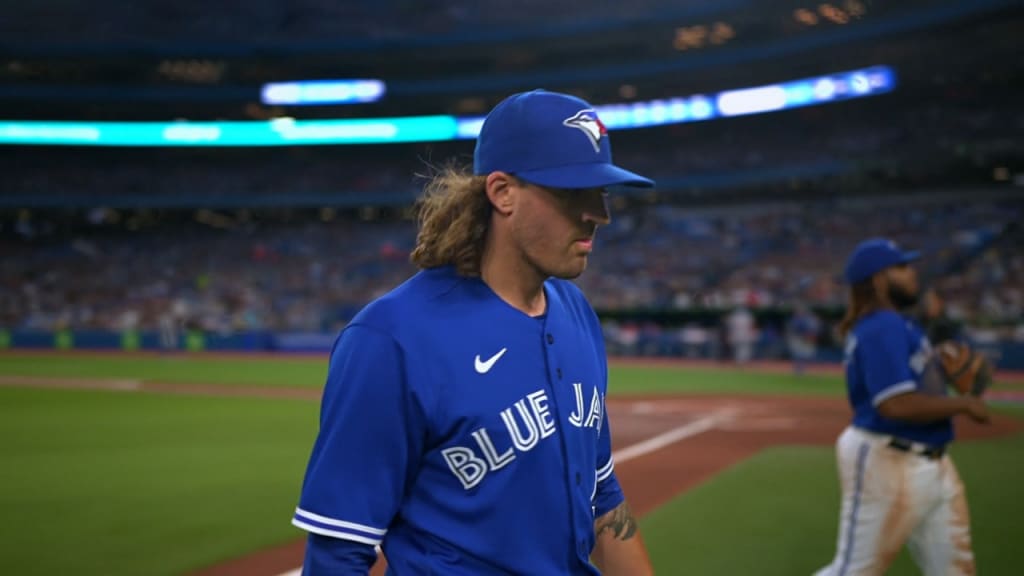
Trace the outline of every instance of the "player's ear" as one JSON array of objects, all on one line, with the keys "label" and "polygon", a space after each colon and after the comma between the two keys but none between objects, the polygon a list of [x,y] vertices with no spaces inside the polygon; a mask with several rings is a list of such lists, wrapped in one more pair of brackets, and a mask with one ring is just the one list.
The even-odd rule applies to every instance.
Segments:
[{"label": "player's ear", "polygon": [[497,171],[489,174],[486,180],[485,191],[490,202],[496,211],[506,216],[511,214],[514,205],[515,197],[515,187],[516,181],[514,176],[504,172]]}]

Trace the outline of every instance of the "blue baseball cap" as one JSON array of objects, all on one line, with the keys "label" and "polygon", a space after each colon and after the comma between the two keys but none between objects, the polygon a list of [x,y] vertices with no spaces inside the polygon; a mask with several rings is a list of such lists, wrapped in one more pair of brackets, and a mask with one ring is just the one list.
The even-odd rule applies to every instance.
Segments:
[{"label": "blue baseball cap", "polygon": [[849,257],[845,269],[845,279],[852,284],[861,282],[869,278],[879,271],[892,266],[904,264],[916,260],[920,257],[920,253],[916,251],[903,252],[894,241],[883,238],[874,238],[861,242]]},{"label": "blue baseball cap", "polygon": [[611,158],[611,148],[607,130],[590,104],[574,96],[542,90],[535,90],[510,96],[497,105],[486,117],[479,133],[474,154],[474,175],[485,175],[495,171],[507,172],[534,184],[557,188],[590,188],[620,185],[639,187],[653,187],[654,181],[614,165]]}]

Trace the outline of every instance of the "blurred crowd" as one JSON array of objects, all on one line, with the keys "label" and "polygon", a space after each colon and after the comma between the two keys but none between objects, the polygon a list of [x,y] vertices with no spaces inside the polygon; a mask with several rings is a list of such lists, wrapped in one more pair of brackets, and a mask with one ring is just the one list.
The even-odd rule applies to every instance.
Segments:
[{"label": "blurred crowd", "polygon": [[[157,328],[166,323],[220,333],[255,330],[337,331],[360,307],[415,272],[407,257],[415,241],[415,223],[399,216],[373,219],[322,212],[286,219],[258,213],[229,216],[204,211],[198,220],[176,211],[173,220],[155,220],[129,231],[124,220],[101,219],[69,228],[47,221],[46,212],[23,213],[16,223],[5,222],[0,247],[0,327],[45,330],[61,328],[116,330]],[[1024,255],[1019,251],[1024,202],[1012,197],[987,201],[916,196],[903,198],[868,198],[710,208],[635,204],[615,214],[612,224],[600,231],[589,270],[576,281],[599,310],[771,309],[803,306],[842,307],[845,295],[839,276],[846,256],[855,243],[868,236],[885,235],[926,254],[920,268],[929,285],[944,295],[950,315],[964,322],[1014,327],[1021,322],[1024,305]]]},{"label": "blurred crowd", "polygon": [[1024,212],[1024,201],[968,203],[954,196],[943,200],[871,198],[791,204],[769,203],[714,209],[653,206],[621,215],[603,232],[601,250],[594,255],[591,271],[579,280],[598,308],[712,308],[793,306],[799,303],[838,308],[846,303],[840,274],[847,254],[858,241],[870,236],[885,236],[925,253],[921,274],[936,287],[950,294],[952,312],[962,318],[984,318],[998,322],[1021,317],[1024,257],[1013,250],[1007,237]]},{"label": "blurred crowd", "polygon": [[[137,232],[109,229],[76,235],[72,239],[4,242],[0,264],[0,324],[8,327],[49,330],[63,327],[107,330],[156,329],[167,323],[219,333],[270,329],[308,331],[331,330],[380,292],[409,276],[408,241],[413,235],[410,222],[364,224],[338,221],[328,224],[314,220],[304,225],[267,226],[246,222],[231,230],[194,222],[176,222]],[[37,222],[18,228],[28,234],[45,236],[47,222]]]},{"label": "blurred crowd", "polygon": [[[883,99],[732,120],[615,133],[616,162],[659,180],[654,196],[613,197],[614,222],[600,233],[590,271],[577,281],[600,310],[788,309],[800,305],[835,309],[844,305],[844,290],[838,279],[846,254],[862,238],[883,234],[927,253],[922,272],[947,298],[949,315],[976,325],[1016,326],[1021,323],[1022,301],[1021,211],[1020,189],[1024,115],[1016,105],[977,107],[920,103],[893,117]],[[414,272],[407,256],[415,241],[415,226],[405,210],[433,166],[453,157],[471,163],[472,141],[372,147],[305,147],[265,150],[18,148],[0,156],[0,203],[12,208],[37,207],[0,218],[0,327],[48,330],[64,327],[118,330],[173,325],[223,333],[251,330],[335,331],[363,305]],[[623,326],[625,342],[639,329],[660,330],[655,326]],[[67,206],[88,206],[86,216],[67,217]],[[708,341],[693,326],[685,338]],[[906,189],[906,197],[881,194]],[[280,215],[305,210],[292,219]],[[809,166],[812,176],[798,177]]]},{"label": "blurred crowd", "polygon": [[[319,118],[428,114],[483,114],[500,94],[497,86],[529,71],[566,76],[553,83],[599,104],[674,98],[881,64],[897,69],[899,89],[889,94],[779,112],[614,132],[615,162],[657,180],[657,189],[613,197],[613,223],[600,232],[589,271],[576,281],[604,316],[611,352],[747,357],[788,348],[793,357],[813,357],[812,343],[832,337],[830,325],[846,303],[840,270],[849,251],[864,237],[887,236],[926,254],[920,265],[926,285],[941,294],[950,320],[1024,342],[1024,213],[1024,111],[1020,105],[1019,14],[994,12],[974,25],[940,28],[929,2],[841,3],[862,25],[802,24],[788,5],[756,6],[749,1],[641,0],[630,2],[452,0],[431,3],[406,0],[254,0],[240,12],[234,4],[160,0],[144,3],[62,1],[18,4],[0,24],[6,42],[50,50],[55,56],[11,60],[0,72],[13,85],[12,117],[133,120]],[[417,234],[408,208],[429,174],[445,162],[472,165],[473,140],[383,145],[244,148],[9,147],[0,157],[0,330],[202,330],[223,335],[248,331],[335,332],[369,301],[416,272],[408,258]],[[329,78],[341,63],[385,76],[395,91],[375,108],[279,109],[237,99],[184,102],[126,98],[110,87],[253,87],[269,78]],[[676,44],[685,35],[704,34],[718,19],[736,39],[707,52]],[[587,80],[593,66],[658,68],[677,57],[685,70]],[[68,87],[67,98],[37,99],[30,87]],[[59,56],[83,41],[97,58]],[[148,45],[126,61],[118,54],[124,42]],[[173,57],[182,47],[211,57],[195,60]],[[932,26],[911,26],[916,14],[929,14]],[[616,33],[612,23],[652,23]],[[820,41],[841,29],[835,47]],[[95,96],[102,85],[117,105]]]}]

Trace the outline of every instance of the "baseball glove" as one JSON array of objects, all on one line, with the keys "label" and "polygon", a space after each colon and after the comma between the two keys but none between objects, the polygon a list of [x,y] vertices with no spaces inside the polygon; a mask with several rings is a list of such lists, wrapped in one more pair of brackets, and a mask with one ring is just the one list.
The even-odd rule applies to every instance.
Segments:
[{"label": "baseball glove", "polygon": [[987,358],[973,350],[970,346],[964,343],[950,340],[942,343],[938,346],[939,364],[946,381],[950,385],[962,395],[982,396],[992,383],[992,374],[991,365]]}]

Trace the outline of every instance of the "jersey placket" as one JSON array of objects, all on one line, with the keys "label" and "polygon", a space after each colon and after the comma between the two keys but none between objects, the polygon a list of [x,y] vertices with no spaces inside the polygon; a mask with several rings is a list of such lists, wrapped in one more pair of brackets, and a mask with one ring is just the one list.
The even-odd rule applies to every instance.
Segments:
[{"label": "jersey placket", "polygon": [[568,400],[573,407],[576,398],[568,396],[565,391],[571,389],[566,386],[563,376],[563,364],[557,343],[558,339],[553,333],[550,318],[545,321],[543,343],[547,374],[547,386],[552,398],[552,405],[559,421],[562,434],[558,434],[563,464],[565,471],[564,476],[569,509],[571,513],[571,520],[573,540],[575,544],[577,557],[589,561],[589,552],[586,539],[580,533],[579,519],[581,512],[578,508],[576,494],[582,481],[582,470],[574,470],[569,457],[568,434],[582,433],[566,425],[569,416],[562,409],[563,400]]}]

